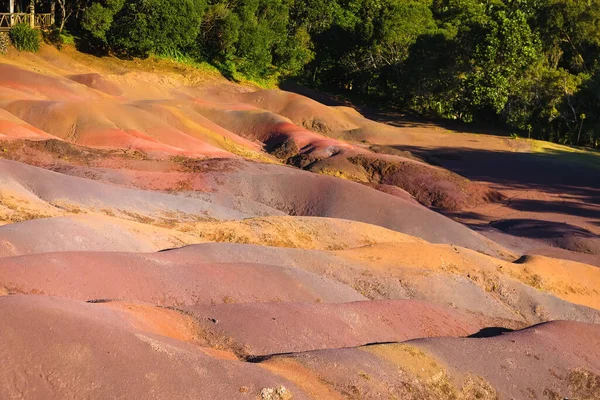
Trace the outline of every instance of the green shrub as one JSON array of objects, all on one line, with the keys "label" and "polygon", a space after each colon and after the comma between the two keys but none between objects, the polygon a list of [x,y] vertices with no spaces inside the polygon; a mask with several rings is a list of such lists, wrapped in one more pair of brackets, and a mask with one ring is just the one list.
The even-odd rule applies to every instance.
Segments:
[{"label": "green shrub", "polygon": [[64,45],[75,45],[75,41],[76,37],[73,35],[64,31],[60,35],[60,39]]},{"label": "green shrub", "polygon": [[58,27],[54,27],[48,31],[44,31],[43,34],[44,41],[48,44],[55,46],[57,49],[61,49],[64,43],[64,40],[62,36],[59,31]]},{"label": "green shrub", "polygon": [[27,24],[19,24],[10,29],[9,35],[13,44],[19,51],[23,51],[36,52],[40,49],[41,40],[40,39],[39,32],[33,29]]}]

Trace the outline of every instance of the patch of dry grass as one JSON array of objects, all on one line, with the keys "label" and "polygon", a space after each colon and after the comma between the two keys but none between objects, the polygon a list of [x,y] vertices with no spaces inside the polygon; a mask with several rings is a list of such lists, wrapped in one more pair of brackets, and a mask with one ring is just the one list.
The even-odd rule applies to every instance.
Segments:
[{"label": "patch of dry grass", "polygon": [[421,349],[407,344],[386,344],[363,347],[363,349],[396,366],[402,370],[406,380],[402,390],[394,393],[393,387],[390,394],[399,398],[426,400],[497,400],[498,396],[494,388],[483,377],[472,375],[467,375],[462,382],[458,382],[449,375],[443,364]]}]

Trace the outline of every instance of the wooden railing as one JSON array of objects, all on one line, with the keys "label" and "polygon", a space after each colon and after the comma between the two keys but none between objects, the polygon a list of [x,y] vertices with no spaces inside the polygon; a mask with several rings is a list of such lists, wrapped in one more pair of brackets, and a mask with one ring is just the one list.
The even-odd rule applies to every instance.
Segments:
[{"label": "wooden railing", "polygon": [[53,24],[52,18],[52,14],[48,13],[44,14],[35,14],[35,27],[43,29],[48,28]]},{"label": "wooden railing", "polygon": [[13,26],[21,23],[25,23],[29,24],[30,16],[26,13],[12,13],[14,14],[6,13],[2,13],[0,16],[0,29],[5,30],[9,30]]},{"label": "wooden railing", "polygon": [[[27,13],[0,13],[0,31],[8,31],[13,26],[19,24],[24,23],[29,25],[31,20],[31,14]],[[34,14],[35,29],[42,29],[50,27],[52,24],[52,16],[49,12],[45,14]]]}]

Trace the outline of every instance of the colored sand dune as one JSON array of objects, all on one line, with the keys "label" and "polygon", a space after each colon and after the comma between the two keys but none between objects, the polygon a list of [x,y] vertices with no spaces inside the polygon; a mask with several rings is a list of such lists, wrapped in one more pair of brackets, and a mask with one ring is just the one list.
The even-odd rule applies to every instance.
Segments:
[{"label": "colored sand dune", "polygon": [[129,62],[92,58],[68,48],[60,52],[45,45],[37,56],[11,53],[0,57],[0,355],[0,398],[12,399],[153,399],[526,399],[600,399],[600,186],[591,152],[583,164],[570,153],[541,154],[539,143],[450,131],[427,123],[400,124],[376,122],[347,107],[330,107],[296,93],[238,85],[188,68],[183,74],[155,61]]}]

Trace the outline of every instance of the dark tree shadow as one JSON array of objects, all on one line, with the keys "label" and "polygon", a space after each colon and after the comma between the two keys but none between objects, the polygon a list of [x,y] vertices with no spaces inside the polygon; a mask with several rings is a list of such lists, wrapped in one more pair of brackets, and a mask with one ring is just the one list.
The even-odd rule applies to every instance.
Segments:
[{"label": "dark tree shadow", "polygon": [[282,90],[298,94],[306,97],[328,106],[352,106],[352,104],[341,96],[319,91],[303,85],[292,79],[287,79],[280,82],[279,87]]},{"label": "dark tree shadow", "polygon": [[571,199],[592,205],[600,205],[600,154],[583,154],[576,156],[559,152],[540,153],[493,151],[465,148],[439,148],[433,149],[416,146],[398,145],[393,147],[398,150],[410,152],[422,158],[432,165],[440,166],[472,180],[488,182],[508,188],[521,189],[532,189],[565,196],[565,202],[530,202],[526,200],[513,202],[515,209],[521,208],[525,211],[556,212],[600,219],[600,213],[591,207],[574,208]]},{"label": "dark tree shadow", "polygon": [[499,336],[505,333],[514,332],[514,330],[508,328],[500,327],[487,327],[482,329],[478,332],[468,336],[468,338],[489,338]]},{"label": "dark tree shadow", "polygon": [[490,223],[492,227],[515,236],[542,239],[570,236],[576,236],[589,238],[598,237],[595,234],[583,228],[565,223],[561,223],[548,221],[529,219],[508,219]]}]

